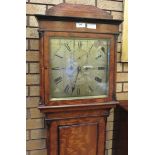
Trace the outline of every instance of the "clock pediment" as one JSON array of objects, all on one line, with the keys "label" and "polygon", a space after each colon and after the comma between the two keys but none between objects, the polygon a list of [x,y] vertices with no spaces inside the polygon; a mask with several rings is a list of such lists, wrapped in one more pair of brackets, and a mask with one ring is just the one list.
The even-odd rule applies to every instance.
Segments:
[{"label": "clock pediment", "polygon": [[107,12],[94,6],[90,5],[74,4],[65,3],[61,3],[61,4],[55,6],[50,8],[50,9],[47,10],[46,15],[53,16],[69,17],[80,18],[101,19],[112,19],[113,17]]}]

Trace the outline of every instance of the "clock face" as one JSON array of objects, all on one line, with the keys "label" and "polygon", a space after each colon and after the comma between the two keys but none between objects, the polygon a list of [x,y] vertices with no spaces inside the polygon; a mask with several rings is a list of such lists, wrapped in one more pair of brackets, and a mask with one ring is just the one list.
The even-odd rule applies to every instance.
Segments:
[{"label": "clock face", "polygon": [[109,90],[109,62],[110,44],[110,40],[108,39],[72,38],[55,38],[51,37],[50,40],[50,99],[55,100],[81,99],[88,98],[92,98],[107,97]]}]

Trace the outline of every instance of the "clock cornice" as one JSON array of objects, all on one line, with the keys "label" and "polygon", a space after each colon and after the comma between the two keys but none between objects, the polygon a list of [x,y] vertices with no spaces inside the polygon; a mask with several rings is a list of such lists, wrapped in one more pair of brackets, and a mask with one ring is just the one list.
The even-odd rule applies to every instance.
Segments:
[{"label": "clock cornice", "polygon": [[60,16],[69,17],[86,18],[90,18],[107,19],[111,19],[113,18],[112,15],[111,15],[107,12],[94,6],[90,5],[76,4],[62,3],[60,4],[55,6],[48,9],[46,13],[46,15],[53,16]]},{"label": "clock cornice", "polygon": [[42,20],[46,20],[67,21],[67,20],[74,21],[84,21],[91,22],[93,21],[97,23],[106,23],[119,25],[122,21],[123,20],[117,20],[112,18],[114,17],[104,10],[101,9],[91,5],[75,4],[65,3],[61,3],[57,5],[52,7],[47,10],[45,15],[35,15],[38,21]]}]

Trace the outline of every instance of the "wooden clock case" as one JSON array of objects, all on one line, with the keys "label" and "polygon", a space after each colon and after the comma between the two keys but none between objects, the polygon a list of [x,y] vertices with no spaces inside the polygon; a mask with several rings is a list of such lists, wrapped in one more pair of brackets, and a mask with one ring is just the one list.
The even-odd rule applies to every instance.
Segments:
[{"label": "wooden clock case", "polygon": [[[47,125],[47,139],[48,155],[104,155],[105,149],[106,117],[107,118],[109,114],[109,110],[116,107],[117,102],[115,98],[115,81],[116,59],[116,46],[118,33],[119,29],[119,24],[123,21],[119,20],[113,20],[111,15],[104,11],[93,6],[76,4],[77,5],[71,4],[63,3],[50,8],[46,13],[46,15],[35,15],[39,23],[40,51],[40,65],[41,81],[40,87],[41,103],[39,108],[45,115],[45,121]],[[61,36],[66,37],[70,36],[74,37],[97,38],[107,38],[111,39],[110,63],[109,84],[109,94],[107,98],[84,99],[53,101],[49,100],[49,68],[50,70],[49,61],[49,37],[53,36]],[[80,28],[76,28],[76,23],[91,23],[96,24],[96,29],[91,29],[86,27]]]}]

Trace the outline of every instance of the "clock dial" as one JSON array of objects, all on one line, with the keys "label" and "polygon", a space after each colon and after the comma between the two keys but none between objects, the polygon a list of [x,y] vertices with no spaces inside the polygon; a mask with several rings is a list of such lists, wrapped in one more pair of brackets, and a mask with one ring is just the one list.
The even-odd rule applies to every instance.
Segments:
[{"label": "clock dial", "polygon": [[109,58],[110,44],[110,40],[106,39],[96,39],[74,38],[50,38],[50,67],[51,65],[50,74],[50,98],[56,100],[85,98],[100,97],[107,97],[109,89]]}]

